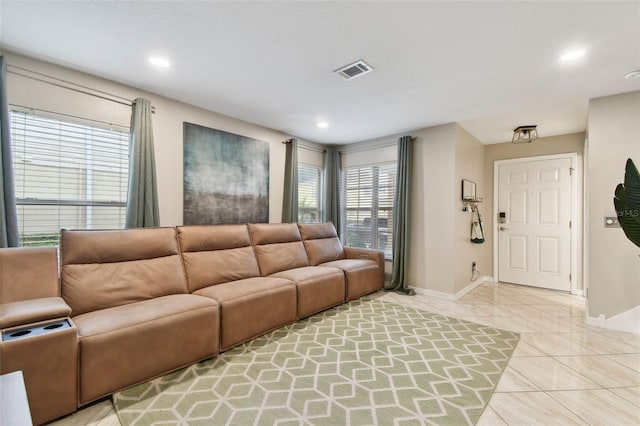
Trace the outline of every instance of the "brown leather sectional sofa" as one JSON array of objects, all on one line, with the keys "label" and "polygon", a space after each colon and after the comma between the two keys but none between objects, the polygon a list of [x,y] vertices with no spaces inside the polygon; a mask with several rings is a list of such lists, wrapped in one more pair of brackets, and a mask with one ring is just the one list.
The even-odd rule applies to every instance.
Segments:
[{"label": "brown leather sectional sofa", "polygon": [[215,355],[276,328],[382,288],[384,277],[384,260],[382,252],[363,249],[343,248],[331,223],[319,224],[265,224],[198,226],[110,231],[62,231],[59,252],[54,248],[0,249],[0,327],[3,333],[0,348],[0,374],[23,370],[34,423],[42,423],[72,412],[77,408],[130,386],[135,385]]}]

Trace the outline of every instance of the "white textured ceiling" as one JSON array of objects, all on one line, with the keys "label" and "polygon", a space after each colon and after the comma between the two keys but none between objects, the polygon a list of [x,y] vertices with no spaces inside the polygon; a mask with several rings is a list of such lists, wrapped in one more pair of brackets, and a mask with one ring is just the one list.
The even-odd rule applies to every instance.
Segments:
[{"label": "white textured ceiling", "polygon": [[[70,67],[320,143],[348,143],[456,121],[485,144],[510,140],[514,126],[537,123],[540,137],[585,130],[588,99],[640,89],[640,79],[625,81],[623,72],[640,67],[640,1],[439,2],[245,1],[0,1],[0,41],[2,48]],[[348,81],[331,71],[361,58],[376,69],[373,73]],[[151,54],[166,56],[172,63],[171,69],[159,73],[146,62]],[[572,63],[559,63],[561,53],[577,47],[586,48],[586,56]],[[319,119],[331,123],[327,130],[315,127]]]}]

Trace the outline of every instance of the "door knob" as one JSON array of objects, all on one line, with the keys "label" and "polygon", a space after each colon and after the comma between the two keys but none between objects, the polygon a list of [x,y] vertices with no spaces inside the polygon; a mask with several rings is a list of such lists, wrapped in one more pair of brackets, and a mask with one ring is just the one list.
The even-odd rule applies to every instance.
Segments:
[{"label": "door knob", "polygon": [[506,228],[503,226],[502,225],[499,229],[501,231],[505,231],[509,229],[507,228]]}]

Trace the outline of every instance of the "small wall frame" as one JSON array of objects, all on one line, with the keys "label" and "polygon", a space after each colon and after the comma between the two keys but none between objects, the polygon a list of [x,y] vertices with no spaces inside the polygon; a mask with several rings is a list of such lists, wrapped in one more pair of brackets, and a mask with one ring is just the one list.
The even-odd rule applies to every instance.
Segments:
[{"label": "small wall frame", "polygon": [[469,180],[463,179],[462,182],[462,200],[465,201],[474,201],[477,199],[476,190],[476,186],[475,182]]}]

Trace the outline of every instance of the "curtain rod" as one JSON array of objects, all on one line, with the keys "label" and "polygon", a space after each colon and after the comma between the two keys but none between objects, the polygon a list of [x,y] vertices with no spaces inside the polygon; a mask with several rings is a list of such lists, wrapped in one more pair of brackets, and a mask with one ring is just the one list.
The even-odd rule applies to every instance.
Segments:
[{"label": "curtain rod", "polygon": [[[7,72],[10,73],[65,89],[116,103],[131,107],[134,103],[134,101],[127,98],[75,83],[62,79],[25,68],[10,64],[7,64]],[[53,82],[16,71],[15,70],[20,70],[60,82],[60,83]],[[155,108],[153,105],[151,108],[152,113],[155,113]],[[72,85],[77,87],[70,87],[66,85]]]},{"label": "curtain rod", "polygon": [[9,106],[18,108],[26,110],[29,112],[36,111],[67,117],[78,119],[85,121],[89,121],[104,124],[112,127],[113,126],[129,129],[131,127],[128,125],[123,125],[115,123],[112,123],[94,119],[68,114],[52,111],[37,108],[29,107],[21,105],[9,103]]}]

